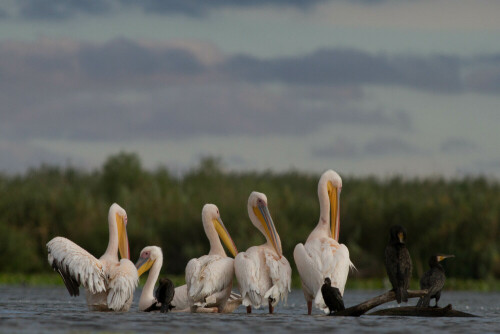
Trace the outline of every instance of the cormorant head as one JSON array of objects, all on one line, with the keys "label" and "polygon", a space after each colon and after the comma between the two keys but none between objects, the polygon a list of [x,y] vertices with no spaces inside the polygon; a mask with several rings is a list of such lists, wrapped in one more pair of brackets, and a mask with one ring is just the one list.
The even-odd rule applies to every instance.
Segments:
[{"label": "cormorant head", "polygon": [[436,255],[432,255],[429,260],[429,266],[432,267],[436,266],[439,262],[447,258],[450,258],[455,256],[453,255],[435,254]]},{"label": "cormorant head", "polygon": [[406,231],[404,227],[400,225],[395,225],[390,228],[390,243],[393,244],[405,244],[406,240]]},{"label": "cormorant head", "polygon": [[326,277],[324,280],[324,284],[328,284],[326,285],[331,286],[331,281],[329,277]]}]

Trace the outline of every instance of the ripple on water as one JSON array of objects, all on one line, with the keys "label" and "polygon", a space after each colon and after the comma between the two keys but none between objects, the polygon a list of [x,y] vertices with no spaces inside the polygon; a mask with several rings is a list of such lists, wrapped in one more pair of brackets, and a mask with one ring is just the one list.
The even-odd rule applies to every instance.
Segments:
[{"label": "ripple on water", "polygon": [[[313,316],[306,316],[306,305],[301,291],[296,290],[291,293],[287,305],[276,307],[276,314],[268,315],[265,309],[255,310],[249,315],[245,314],[245,308],[241,307],[232,314],[146,313],[138,312],[137,307],[140,291],[136,291],[135,301],[129,313],[103,313],[87,311],[84,295],[74,298],[69,297],[64,287],[45,288],[35,287],[0,287],[0,332],[6,331],[19,333],[83,331],[98,332],[102,331],[129,332],[201,332],[205,333],[265,331],[275,333],[281,333],[293,331],[316,332],[330,332],[334,330],[345,332],[365,333],[405,331],[418,332],[430,331],[461,332],[496,332],[500,327],[500,293],[450,292],[443,293],[440,305],[453,304],[455,309],[481,315],[481,318],[428,318],[365,316],[357,318],[351,317],[326,317],[322,312],[315,310]],[[353,305],[380,294],[382,291],[346,291],[344,298],[346,305]]]}]

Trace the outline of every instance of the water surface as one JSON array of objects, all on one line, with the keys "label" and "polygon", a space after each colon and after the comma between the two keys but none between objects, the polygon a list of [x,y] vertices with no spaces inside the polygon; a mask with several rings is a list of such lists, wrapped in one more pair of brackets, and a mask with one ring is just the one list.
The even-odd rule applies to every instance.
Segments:
[{"label": "water surface", "polygon": [[[70,297],[64,287],[40,287],[0,286],[0,332],[30,333],[35,332],[187,332],[195,333],[246,332],[264,331],[268,333],[299,332],[325,332],[339,331],[347,333],[398,332],[408,331],[412,332],[441,331],[455,333],[500,332],[500,293],[458,292],[443,292],[440,303],[441,307],[451,303],[455,309],[479,315],[479,318],[436,318],[371,316],[353,317],[328,317],[316,310],[312,316],[306,316],[306,306],[301,290],[294,290],[289,296],[287,304],[276,307],[276,314],[268,315],[264,309],[256,310],[248,316],[242,306],[232,314],[146,313],[136,311],[141,289],[137,290],[131,311],[124,313],[103,313],[87,311],[84,295],[74,298]],[[351,306],[383,293],[383,291],[347,290],[344,296],[345,306]],[[378,308],[394,307],[396,303],[388,303]],[[411,303],[417,303],[414,298]]]}]

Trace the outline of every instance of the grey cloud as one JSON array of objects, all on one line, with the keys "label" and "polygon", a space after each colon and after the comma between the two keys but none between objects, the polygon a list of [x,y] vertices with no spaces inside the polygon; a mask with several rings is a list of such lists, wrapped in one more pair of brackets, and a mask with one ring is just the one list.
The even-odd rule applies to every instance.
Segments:
[{"label": "grey cloud", "polygon": [[0,172],[9,173],[16,173],[25,171],[29,168],[43,164],[58,165],[62,165],[70,163],[66,158],[60,155],[38,147],[29,142],[21,141],[8,141],[0,139],[0,159],[1,163]]},{"label": "grey cloud", "polygon": [[190,17],[203,17],[207,15],[212,11],[225,8],[241,8],[239,9],[252,8],[272,7],[281,8],[294,8],[304,11],[308,10],[319,4],[336,1],[348,2],[349,1],[364,5],[373,5],[392,0],[277,0],[183,0],[102,0],[96,1],[74,0],[22,0],[14,2],[15,8],[9,12],[0,6],[0,14],[3,10],[5,17],[17,17],[29,20],[42,20],[53,21],[70,19],[78,15],[97,15],[110,14],[129,9],[139,9],[148,14],[163,15],[174,15],[178,14]]},{"label": "grey cloud", "polygon": [[56,88],[56,89],[97,88],[115,89],[121,87],[147,87],[153,85],[164,85],[173,82],[177,83],[181,82],[186,78],[204,74],[206,68],[191,50],[166,46],[148,47],[127,39],[115,39],[103,44],[79,43],[58,43],[40,41],[30,44],[5,42],[0,49],[0,87],[7,89],[16,87],[22,90],[29,88],[34,90]]},{"label": "grey cloud", "polygon": [[461,90],[460,67],[460,59],[452,56],[432,56],[424,57],[375,55],[361,51],[350,49],[330,49],[328,50],[320,50],[304,56],[286,57],[266,60],[244,55],[234,56],[221,65],[221,69],[230,75],[253,83],[268,82],[281,82],[290,84],[337,85],[354,85],[367,84],[398,85],[430,91],[455,92]]},{"label": "grey cloud", "polygon": [[421,154],[424,152],[422,150],[410,144],[404,140],[400,138],[396,137],[381,137],[379,138],[375,138],[371,141],[365,144],[363,150],[365,154],[374,155],[410,155]]},{"label": "grey cloud", "polygon": [[[149,14],[162,15],[167,15],[178,14],[193,17],[201,17],[205,16],[214,10],[226,8],[255,8],[264,7],[295,8],[301,10],[307,10],[315,6],[320,3],[325,3],[329,0],[245,0],[241,1],[225,0],[141,0],[107,0],[93,1],[71,0],[21,0],[14,3],[15,7],[9,17],[17,17],[29,20],[50,20],[54,21],[70,19],[78,15],[97,15],[110,14],[129,9],[139,9]],[[381,2],[381,0],[357,0],[358,3],[365,4],[371,4]],[[0,8],[7,13],[4,8]]]},{"label": "grey cloud", "polygon": [[357,145],[346,139],[341,138],[337,138],[328,145],[314,149],[313,148],[312,155],[313,157],[334,159],[337,158],[352,158],[358,155],[360,151]]},{"label": "grey cloud", "polygon": [[441,143],[440,147],[440,151],[444,153],[458,152],[458,153],[472,150],[477,148],[477,145],[473,142],[464,138],[454,137],[452,138],[448,138]]},{"label": "grey cloud", "polygon": [[78,14],[96,15],[108,13],[112,7],[113,1],[102,1],[68,0],[22,0],[18,2],[18,15],[24,19],[37,20],[59,20],[71,18]]}]

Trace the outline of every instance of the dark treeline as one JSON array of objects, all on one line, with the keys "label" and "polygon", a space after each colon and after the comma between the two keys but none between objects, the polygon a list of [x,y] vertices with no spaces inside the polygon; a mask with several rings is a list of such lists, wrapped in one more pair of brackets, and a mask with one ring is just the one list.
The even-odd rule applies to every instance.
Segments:
[{"label": "dark treeline", "polygon": [[[189,259],[208,253],[208,244],[201,222],[201,210],[204,203],[214,203],[219,207],[222,219],[240,251],[265,240],[248,219],[246,206],[249,193],[254,190],[266,193],[269,201],[269,207],[282,241],[284,252],[296,272],[292,254],[296,244],[305,240],[318,221],[319,207],[317,196],[318,175],[295,172],[278,173],[266,172],[224,172],[218,160],[209,158],[202,160],[199,166],[180,177],[175,177],[166,169],[162,168],[152,171],[144,170],[137,155],[122,153],[109,158],[100,169],[92,172],[85,172],[72,168],[41,167],[18,176],[0,176],[0,273],[38,273],[50,270],[46,257],[46,242],[56,236],[65,236],[99,257],[105,250],[108,238],[107,213],[110,205],[115,201],[127,210],[128,218],[128,230],[132,260],[135,261],[141,249],[148,245],[162,246],[165,258],[164,271],[174,274],[182,274]],[[455,254],[456,258],[445,263],[449,277],[481,279],[500,278],[499,230],[500,212],[500,186],[498,182],[480,178],[449,181],[439,179],[409,180],[397,177],[385,180],[373,178],[350,178],[344,176],[341,200],[341,222],[340,241],[349,247],[351,259],[358,269],[357,277],[385,277],[383,256],[390,226],[397,223],[405,226],[408,232],[408,245],[414,264],[414,278],[426,270],[428,257],[435,252]]]}]

